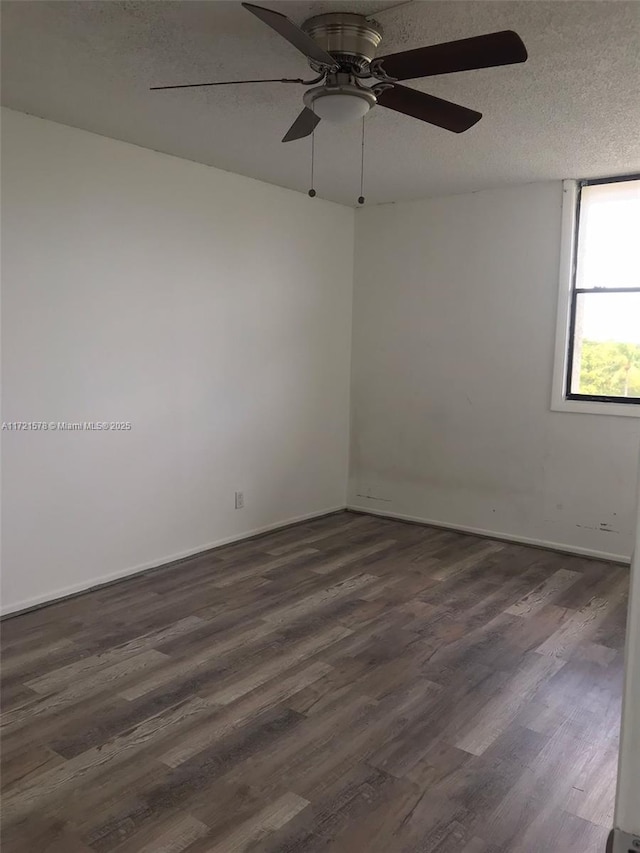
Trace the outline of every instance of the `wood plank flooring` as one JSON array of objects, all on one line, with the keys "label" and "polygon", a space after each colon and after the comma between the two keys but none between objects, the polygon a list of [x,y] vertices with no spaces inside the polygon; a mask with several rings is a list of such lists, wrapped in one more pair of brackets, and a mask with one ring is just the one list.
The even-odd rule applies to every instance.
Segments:
[{"label": "wood plank flooring", "polygon": [[2,853],[317,853],[603,853],[613,816],[628,570],[620,566],[363,515],[342,513],[224,548],[3,622]]}]

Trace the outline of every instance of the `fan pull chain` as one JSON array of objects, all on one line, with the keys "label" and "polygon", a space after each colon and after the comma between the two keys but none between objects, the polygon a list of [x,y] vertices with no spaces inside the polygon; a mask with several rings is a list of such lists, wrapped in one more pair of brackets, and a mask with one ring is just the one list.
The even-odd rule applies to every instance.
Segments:
[{"label": "fan pull chain", "polygon": [[364,193],[364,159],[365,137],[365,120],[363,116],[362,123],[362,132],[361,155],[361,165],[360,188],[360,195],[358,199],[358,204],[362,205],[365,201]]},{"label": "fan pull chain", "polygon": [[316,196],[316,192],[314,188],[314,168],[315,146],[315,128],[311,134],[311,187],[308,192],[308,195],[312,198]]}]

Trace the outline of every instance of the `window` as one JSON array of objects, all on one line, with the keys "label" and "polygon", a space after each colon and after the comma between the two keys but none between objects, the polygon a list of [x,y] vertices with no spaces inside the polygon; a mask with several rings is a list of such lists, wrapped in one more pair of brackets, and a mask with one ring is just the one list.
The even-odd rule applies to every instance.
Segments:
[{"label": "window", "polygon": [[634,176],[564,183],[563,238],[556,360],[552,409],[640,416],[640,176]]}]

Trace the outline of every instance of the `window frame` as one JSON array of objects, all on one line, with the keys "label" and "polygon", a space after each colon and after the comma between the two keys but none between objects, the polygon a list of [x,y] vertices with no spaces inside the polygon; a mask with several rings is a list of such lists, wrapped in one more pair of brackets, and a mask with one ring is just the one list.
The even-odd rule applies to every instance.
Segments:
[{"label": "window frame", "polygon": [[577,300],[580,293],[624,292],[629,293],[638,292],[639,288],[626,288],[588,289],[575,287],[581,188],[585,186],[640,179],[639,174],[627,174],[605,178],[563,181],[560,267],[556,339],[552,391],[551,410],[617,416],[640,417],[640,398],[630,399],[623,397],[599,395],[587,395],[570,392],[570,380],[573,361],[575,320]]}]

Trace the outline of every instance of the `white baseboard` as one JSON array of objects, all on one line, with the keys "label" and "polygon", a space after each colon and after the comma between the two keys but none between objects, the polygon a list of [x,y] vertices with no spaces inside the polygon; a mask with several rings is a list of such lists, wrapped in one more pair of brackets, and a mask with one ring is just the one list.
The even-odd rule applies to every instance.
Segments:
[{"label": "white baseboard", "polygon": [[588,557],[605,561],[629,565],[632,560],[629,556],[606,552],[539,539],[514,535],[498,531],[489,530],[462,525],[389,511],[373,509],[367,505],[347,504],[347,510],[372,515],[416,523],[438,528],[449,529],[486,538],[534,546],[539,548]]},{"label": "white baseboard", "polygon": [[207,543],[187,550],[126,569],[110,573],[51,592],[19,601],[0,609],[0,616],[4,617],[58,601],[114,582],[125,578],[134,576],[231,543],[245,540],[292,525],[345,510],[416,523],[439,528],[454,530],[487,538],[523,544],[628,565],[631,560],[628,556],[538,539],[508,534],[503,532],[470,527],[452,523],[389,511],[381,511],[357,504],[348,504],[328,508],[277,522]]},{"label": "white baseboard", "polygon": [[245,540],[293,525],[346,510],[344,504],[280,521],[245,532],[216,540],[187,550],[126,569],[117,571],[62,588],[58,590],[13,603],[0,609],[0,616],[2,617],[32,609],[42,605],[51,603],[130,577],[218,548],[231,543]]}]

